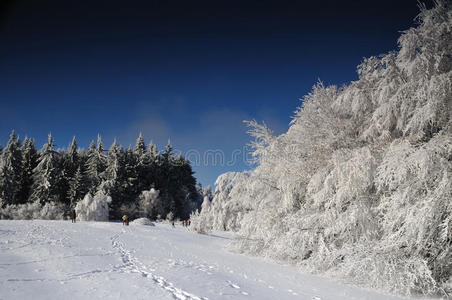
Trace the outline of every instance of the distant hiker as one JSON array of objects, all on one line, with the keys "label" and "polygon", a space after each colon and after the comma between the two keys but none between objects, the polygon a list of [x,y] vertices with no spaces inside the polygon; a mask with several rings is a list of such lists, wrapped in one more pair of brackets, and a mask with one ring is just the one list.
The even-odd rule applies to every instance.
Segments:
[{"label": "distant hiker", "polygon": [[175,225],[174,221],[172,221],[172,222],[172,226],[174,229]]},{"label": "distant hiker", "polygon": [[189,226],[188,225],[188,221],[186,219],[185,221],[185,227]]},{"label": "distant hiker", "polygon": [[184,228],[185,224],[184,226],[185,223],[183,219],[182,221],[182,225]]},{"label": "distant hiker", "polygon": [[129,217],[127,215],[123,215],[122,220],[123,220],[122,224],[128,226],[129,224]]},{"label": "distant hiker", "polygon": [[76,221],[76,212],[74,208],[71,213],[71,219],[72,223],[75,223]]},{"label": "distant hiker", "polygon": [[191,224],[191,220],[188,220],[188,226],[192,225]]}]

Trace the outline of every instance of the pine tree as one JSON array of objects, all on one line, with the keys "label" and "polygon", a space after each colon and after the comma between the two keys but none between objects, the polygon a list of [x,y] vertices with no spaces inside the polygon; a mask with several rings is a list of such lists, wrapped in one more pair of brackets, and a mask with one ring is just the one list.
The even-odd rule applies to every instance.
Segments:
[{"label": "pine tree", "polygon": [[19,200],[18,196],[19,188],[19,181],[21,173],[21,168],[22,156],[20,146],[20,141],[16,134],[12,131],[10,138],[6,146],[2,155],[2,162],[0,172],[0,199],[2,199],[3,205],[17,204]]},{"label": "pine tree", "polygon": [[86,152],[84,169],[86,170],[86,174],[88,179],[88,191],[92,194],[94,194],[97,189],[98,181],[97,171],[97,167],[95,163],[97,155],[96,154],[96,147],[94,141],[91,141],[87,152]]},{"label": "pine tree", "polygon": [[141,132],[137,139],[136,144],[134,150],[134,154],[136,158],[136,165],[137,185],[136,190],[139,192],[148,189],[149,183],[148,185],[147,175],[151,162],[151,160],[147,150]]},{"label": "pine tree", "polygon": [[38,160],[38,156],[39,156],[34,144],[34,140],[30,139],[26,137],[23,144],[22,150],[21,174],[19,182],[18,203],[24,203],[28,202],[30,196],[31,190],[33,183],[33,171],[37,165]]},{"label": "pine tree", "polygon": [[150,142],[148,148],[148,152],[150,157],[155,161],[156,161],[159,155],[159,153],[155,144],[151,141]]},{"label": "pine tree", "polygon": [[52,135],[48,134],[48,143],[44,145],[44,149],[38,161],[38,164],[33,171],[33,177],[34,181],[32,189],[33,189],[30,199],[33,201],[38,201],[42,204],[51,201],[58,201],[58,185],[61,178],[61,172],[59,169],[59,158],[60,154],[54,150],[54,144]]},{"label": "pine tree", "polygon": [[73,181],[75,174],[79,167],[79,161],[77,145],[75,136],[74,136],[70,145],[67,151],[64,151],[62,156],[61,163],[61,168],[62,172],[59,187],[59,194],[60,194],[59,198],[65,203],[69,205],[73,202],[74,199],[71,200],[68,192],[70,189],[70,182]]},{"label": "pine tree", "polygon": [[69,182],[68,198],[70,207],[72,209],[76,206],[77,202],[81,200],[86,194],[88,190],[87,179],[86,181],[86,176],[82,168],[84,166],[78,166],[78,167],[74,175]]},{"label": "pine tree", "polygon": [[148,190],[156,184],[157,177],[158,171],[157,171],[160,158],[159,157],[160,155],[155,144],[151,140],[148,147],[148,148],[141,161],[142,168],[141,170],[141,174],[139,174],[140,181],[139,184],[139,188],[140,192],[144,190]]},{"label": "pine tree", "polygon": [[136,157],[141,157],[145,154],[146,150],[146,146],[144,140],[142,136],[142,133],[140,133],[138,138],[137,139],[136,144],[134,149],[134,153],[138,156]]},{"label": "pine tree", "polygon": [[125,154],[125,165],[126,183],[125,181],[126,186],[125,190],[126,194],[126,201],[130,203],[136,200],[139,194],[138,187],[138,176],[137,172],[138,166],[138,159],[131,146],[130,145]]},{"label": "pine tree", "polygon": [[111,197],[112,201],[110,205],[110,216],[118,218],[121,216],[120,208],[123,203],[124,205],[124,198],[126,186],[125,159],[125,154],[123,150],[117,144],[116,139],[115,139],[109,150],[107,158],[107,167],[104,174],[104,180],[102,184],[102,189],[103,193]]},{"label": "pine tree", "polygon": [[94,142],[91,143],[87,154],[86,169],[87,175],[89,179],[90,184],[89,191],[91,194],[95,194],[99,186],[102,181],[102,177],[106,167],[106,158],[103,147],[100,135],[99,134],[97,142],[97,147],[94,146]]}]

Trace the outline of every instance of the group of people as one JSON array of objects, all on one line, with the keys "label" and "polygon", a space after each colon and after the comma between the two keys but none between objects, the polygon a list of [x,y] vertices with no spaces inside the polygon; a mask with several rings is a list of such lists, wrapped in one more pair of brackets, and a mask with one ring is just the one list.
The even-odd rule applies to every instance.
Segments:
[{"label": "group of people", "polygon": [[[122,219],[122,223],[123,225],[128,226],[129,224],[129,218],[127,215],[123,215]],[[71,212],[71,219],[72,223],[75,223],[76,221],[76,212],[74,208]],[[187,227],[191,225],[191,221],[189,220],[182,220],[182,226]],[[173,220],[172,222],[172,226],[175,227],[175,224]]]},{"label": "group of people", "polygon": [[[186,227],[190,226],[191,223],[190,220],[182,220],[182,226]],[[175,227],[175,224],[174,219],[171,223],[173,228]]]}]

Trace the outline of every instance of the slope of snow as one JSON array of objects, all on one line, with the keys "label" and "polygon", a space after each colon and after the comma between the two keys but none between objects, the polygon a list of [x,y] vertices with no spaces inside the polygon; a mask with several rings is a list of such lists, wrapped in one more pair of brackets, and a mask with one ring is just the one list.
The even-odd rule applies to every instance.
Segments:
[{"label": "slope of snow", "polygon": [[133,299],[294,299],[322,300],[333,299],[401,299],[334,282],[324,278],[302,273],[296,267],[279,265],[265,260],[233,253],[225,250],[230,237],[223,234],[207,235],[194,234],[179,226],[173,228],[168,225],[158,224],[154,226],[133,225],[123,226],[119,223],[97,222],[80,222],[73,224],[67,221],[12,221],[0,220],[0,299],[118,299],[122,298]]}]

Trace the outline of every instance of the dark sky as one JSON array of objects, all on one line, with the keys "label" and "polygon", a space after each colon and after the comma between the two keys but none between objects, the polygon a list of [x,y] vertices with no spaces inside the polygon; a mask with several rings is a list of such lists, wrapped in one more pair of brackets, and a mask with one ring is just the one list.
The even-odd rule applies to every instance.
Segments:
[{"label": "dark sky", "polygon": [[[105,147],[109,147],[115,137],[125,146],[133,144],[140,131],[147,141],[153,139],[161,150],[170,137],[174,147],[192,158],[197,178],[204,184],[211,184],[220,173],[231,170],[240,171],[247,167],[240,155],[238,160],[230,160],[249,140],[242,120],[254,119],[265,122],[278,134],[286,131],[294,111],[319,78],[327,84],[341,85],[357,79],[356,68],[363,58],[395,50],[400,32],[414,25],[414,19],[419,11],[417,1],[211,1],[46,1],[3,1],[0,26],[0,145],[5,145],[13,128],[21,137],[33,137],[40,149],[51,131],[58,147],[66,147],[75,134],[80,146],[86,148],[98,133],[103,136]],[[224,151],[226,161],[206,162],[204,155],[208,149]],[[196,152],[200,155],[200,162],[195,161]],[[426,1],[427,8],[432,6],[432,1]]]}]

